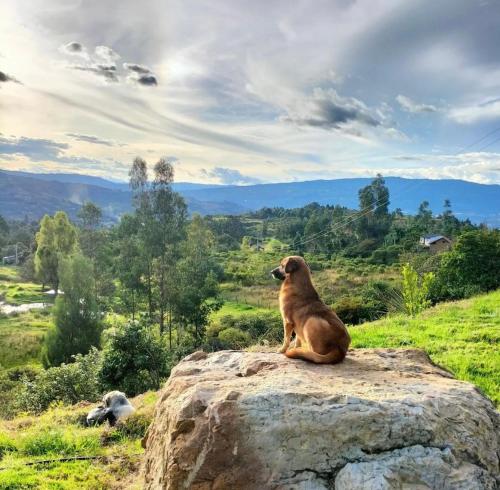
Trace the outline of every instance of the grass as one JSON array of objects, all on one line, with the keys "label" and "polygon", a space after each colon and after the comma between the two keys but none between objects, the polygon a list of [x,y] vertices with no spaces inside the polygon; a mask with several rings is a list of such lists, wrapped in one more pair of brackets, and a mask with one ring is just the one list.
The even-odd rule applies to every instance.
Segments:
[{"label": "grass", "polygon": [[0,266],[0,298],[4,298],[7,303],[14,305],[29,303],[51,302],[53,299],[42,291],[42,286],[39,284],[23,281],[20,277],[19,268],[11,266]]},{"label": "grass", "polygon": [[[238,316],[242,314],[249,313],[265,313],[271,311],[275,311],[275,308],[268,308],[256,306],[248,303],[244,303],[226,300],[223,305],[221,309],[211,315],[211,320],[216,320],[221,317],[229,315],[234,316]],[[277,299],[276,301],[276,307],[277,305]]]},{"label": "grass", "polygon": [[[40,364],[39,357],[44,335],[51,325],[52,321],[49,309],[38,309],[22,313],[14,314],[8,316],[0,313],[0,368],[9,368],[19,366]],[[0,298],[10,304],[18,305],[36,302],[47,302],[52,300],[41,291],[41,285],[21,281],[18,268],[2,266],[0,270]]]},{"label": "grass", "polygon": [[[71,407],[56,406],[39,416],[20,416],[13,420],[0,422],[0,489],[5,490],[37,489],[44,490],[80,490],[122,488],[139,488],[137,477],[142,453],[141,440],[151,420],[157,395],[151,391],[130,400],[137,410],[134,414],[114,428],[104,425],[100,427],[90,428],[85,427],[84,420],[92,405],[83,402]],[[39,462],[75,456],[96,456],[96,459],[65,462]]]},{"label": "grass", "polygon": [[49,310],[32,310],[32,311],[20,314],[16,314],[8,316],[0,315],[0,368],[8,368],[30,364],[40,365],[40,353],[44,336],[52,323],[52,318]]},{"label": "grass", "polygon": [[500,407],[500,290],[465,300],[437,305],[412,318],[402,315],[392,316],[373,322],[350,328],[352,339],[352,347],[414,347],[424,349],[434,362],[450,370],[459,379],[471,382],[478,386],[496,405]]}]

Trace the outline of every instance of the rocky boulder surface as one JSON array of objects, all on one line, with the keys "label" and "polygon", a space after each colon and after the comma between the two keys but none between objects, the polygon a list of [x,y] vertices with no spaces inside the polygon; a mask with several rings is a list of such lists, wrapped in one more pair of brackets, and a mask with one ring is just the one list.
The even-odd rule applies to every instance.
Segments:
[{"label": "rocky boulder surface", "polygon": [[299,360],[289,360],[281,354],[227,351],[208,354],[197,351],[176,366],[158,401],[154,419],[145,439],[144,486],[148,489],[244,490],[285,489],[321,490],[450,489],[496,489],[499,482],[500,415],[489,401],[473,385],[456,380],[447,372],[432,364],[425,353],[417,350],[359,349],[350,352],[343,363],[336,365],[315,365]]}]

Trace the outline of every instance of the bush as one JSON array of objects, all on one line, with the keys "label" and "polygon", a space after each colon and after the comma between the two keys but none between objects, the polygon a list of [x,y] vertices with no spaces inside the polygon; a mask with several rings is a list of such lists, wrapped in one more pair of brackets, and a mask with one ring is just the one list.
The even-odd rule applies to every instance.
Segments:
[{"label": "bush", "polygon": [[218,338],[224,347],[228,349],[242,349],[248,346],[251,342],[251,338],[250,334],[239,329],[234,327],[230,327],[223,330],[219,333]]},{"label": "bush", "polygon": [[403,281],[403,297],[406,310],[409,315],[414,316],[432,304],[429,299],[429,291],[435,278],[434,273],[430,272],[424,274],[420,277],[414,268],[409,264],[405,264],[402,269]]},{"label": "bush", "polygon": [[[283,331],[282,321],[279,312],[273,313],[248,313],[237,316],[229,315],[224,316],[211,323],[207,329],[207,338],[213,350],[218,350],[226,348],[224,338],[228,339],[232,336],[234,340],[238,338],[238,342],[246,342],[251,343],[265,340],[271,343],[281,342]],[[231,330],[224,335],[221,339],[221,333],[226,330]],[[243,333],[244,337],[239,334],[239,332]],[[234,348],[242,348],[240,347],[231,347]]]},{"label": "bush", "polygon": [[361,297],[344,297],[334,304],[333,309],[344,323],[349,324],[358,324],[370,319],[372,312]]},{"label": "bush", "polygon": [[360,291],[361,297],[367,310],[369,311],[369,320],[375,320],[385,315],[390,311],[402,311],[404,307],[401,291],[385,281],[370,281],[362,287]]},{"label": "bush", "polygon": [[432,300],[461,299],[482,292],[487,292],[500,287],[500,230],[472,230],[462,234],[449,252],[442,254],[436,277],[436,281],[431,290]]},{"label": "bush", "polygon": [[399,256],[402,251],[402,247],[398,245],[391,245],[386,247],[375,250],[370,256],[369,261],[373,264],[384,264],[389,265],[394,263],[398,261]]},{"label": "bush", "polygon": [[104,387],[111,389],[119,389],[131,397],[149,390],[157,390],[163,381],[170,373],[170,352],[158,333],[154,332],[151,326],[139,321],[131,321],[111,333],[109,342],[104,350],[102,367],[99,373],[99,378]]},{"label": "bush", "polygon": [[54,402],[61,402],[67,404],[73,404],[83,400],[96,401],[102,396],[102,390],[98,378],[101,361],[101,353],[94,348],[85,356],[79,354],[74,357],[74,362],[42,371],[33,379],[25,375],[21,379],[22,388],[18,394],[16,401],[19,409],[30,412],[39,413],[45,410]]}]

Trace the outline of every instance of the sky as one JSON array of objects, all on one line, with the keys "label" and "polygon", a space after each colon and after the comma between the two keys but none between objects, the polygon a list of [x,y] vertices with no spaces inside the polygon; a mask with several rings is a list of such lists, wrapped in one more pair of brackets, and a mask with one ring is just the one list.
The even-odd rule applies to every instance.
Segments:
[{"label": "sky", "polygon": [[151,166],[161,157],[173,162],[177,181],[235,184],[247,184],[382,175],[389,176],[462,179],[482,183],[500,183],[500,2],[493,0],[310,0],[306,1],[244,0],[0,0],[0,168],[33,172],[81,173],[125,181],[133,158],[141,155]]}]

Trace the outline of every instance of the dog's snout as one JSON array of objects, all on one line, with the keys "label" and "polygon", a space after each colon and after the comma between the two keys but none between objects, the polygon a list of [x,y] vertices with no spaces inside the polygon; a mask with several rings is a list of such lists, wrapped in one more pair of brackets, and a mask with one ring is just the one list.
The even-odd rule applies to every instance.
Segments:
[{"label": "dog's snout", "polygon": [[273,277],[277,279],[284,280],[285,278],[285,276],[280,267],[278,267],[274,269],[271,271],[272,278]]}]

